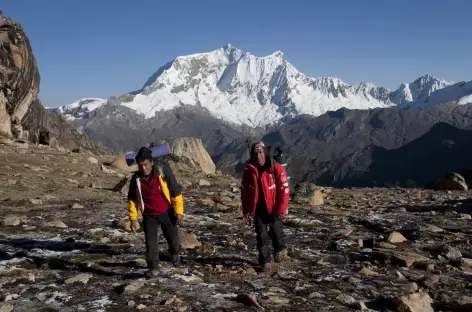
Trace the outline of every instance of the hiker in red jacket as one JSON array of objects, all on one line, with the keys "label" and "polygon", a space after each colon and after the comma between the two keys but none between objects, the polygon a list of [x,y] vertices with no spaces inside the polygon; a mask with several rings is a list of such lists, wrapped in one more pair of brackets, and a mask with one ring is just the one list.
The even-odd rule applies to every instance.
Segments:
[{"label": "hiker in red jacket", "polygon": [[268,241],[272,240],[272,244],[275,252],[274,258],[275,262],[280,262],[282,258],[286,256],[286,246],[283,228],[282,219],[286,213],[290,194],[286,171],[284,167],[271,159],[267,154],[263,142],[254,142],[250,149],[250,159],[243,172],[241,186],[241,196],[242,208],[245,219],[250,223],[252,218],[254,222],[257,238],[257,246],[259,253],[259,264],[264,272],[266,271],[271,260],[271,256]]}]

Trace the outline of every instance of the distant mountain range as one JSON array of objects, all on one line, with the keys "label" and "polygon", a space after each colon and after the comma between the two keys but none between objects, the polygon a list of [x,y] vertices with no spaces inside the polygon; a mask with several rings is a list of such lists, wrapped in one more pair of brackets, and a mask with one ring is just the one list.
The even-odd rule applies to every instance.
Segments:
[{"label": "distant mountain range", "polygon": [[[219,168],[227,172],[236,172],[247,156],[246,137],[262,137],[270,144],[282,145],[290,156],[295,179],[316,181],[326,185],[342,184],[349,179],[359,176],[353,168],[361,168],[372,160],[371,148],[397,149],[427,133],[437,122],[445,122],[460,128],[468,127],[472,120],[468,103],[472,103],[472,82],[449,82],[425,75],[408,84],[402,84],[394,91],[367,83],[350,85],[334,77],[313,78],[305,76],[289,63],[280,51],[264,57],[258,57],[228,45],[214,51],[178,57],[160,68],[145,83],[141,89],[108,99],[88,98],[57,108],[49,108],[51,112],[64,116],[94,139],[119,152],[127,151],[163,138],[172,137],[192,136],[201,138]],[[355,166],[355,159],[363,165]]]},{"label": "distant mountain range", "polygon": [[[337,78],[329,77],[315,78],[309,77],[300,72],[284,58],[284,54],[279,51],[264,57],[258,57],[229,45],[213,51],[178,57],[158,69],[145,83],[141,89],[118,97],[119,104],[132,109],[148,118],[152,118],[159,112],[168,111],[183,105],[197,106],[207,110],[212,116],[234,125],[246,125],[252,127],[265,127],[277,124],[286,117],[295,117],[302,114],[317,116],[342,108],[355,109],[364,109],[395,106],[422,107],[453,101],[463,104],[472,101],[472,81],[455,83],[441,80],[429,75],[423,76],[408,84],[402,84],[394,91],[368,83],[350,85]],[[86,118],[90,112],[107,103],[106,99],[87,98],[59,108],[58,112],[70,118]]]}]

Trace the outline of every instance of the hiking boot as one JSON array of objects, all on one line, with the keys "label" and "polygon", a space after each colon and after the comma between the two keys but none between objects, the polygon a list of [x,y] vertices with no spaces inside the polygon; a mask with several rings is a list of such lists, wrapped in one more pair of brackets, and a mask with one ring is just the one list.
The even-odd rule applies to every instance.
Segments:
[{"label": "hiking boot", "polygon": [[145,274],[146,277],[151,278],[156,277],[160,275],[160,270],[158,269],[149,269]]},{"label": "hiking boot", "polygon": [[280,263],[281,261],[287,257],[287,251],[288,250],[284,249],[280,251],[275,253],[274,260],[276,263]]},{"label": "hiking boot", "polygon": [[172,256],[171,260],[174,267],[180,267],[181,265],[180,256],[178,255],[172,255]]},{"label": "hiking boot", "polygon": [[261,272],[268,272],[270,268],[270,264],[266,262],[264,263],[262,263],[260,264]]}]

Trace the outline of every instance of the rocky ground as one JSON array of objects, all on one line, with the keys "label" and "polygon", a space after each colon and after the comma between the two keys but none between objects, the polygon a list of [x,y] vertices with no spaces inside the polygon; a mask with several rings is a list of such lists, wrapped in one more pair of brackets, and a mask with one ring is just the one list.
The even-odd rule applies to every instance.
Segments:
[{"label": "rocky ground", "polygon": [[128,231],[126,197],[111,189],[126,175],[101,165],[112,158],[29,146],[0,144],[0,206],[3,223],[0,228],[0,311],[256,311],[349,311],[353,310],[390,311],[470,311],[472,307],[472,226],[468,192],[436,192],[417,189],[334,189],[314,190],[310,185],[300,188],[284,222],[289,246],[288,259],[273,265],[268,273],[259,272],[256,261],[255,235],[252,226],[244,223],[239,208],[239,182],[231,177],[216,174],[208,176],[178,174],[178,180],[184,187],[186,215],[181,230],[184,267],[175,270],[166,260],[166,243],[162,240],[163,273],[158,278],[145,278],[144,243],[142,231],[135,235]]}]

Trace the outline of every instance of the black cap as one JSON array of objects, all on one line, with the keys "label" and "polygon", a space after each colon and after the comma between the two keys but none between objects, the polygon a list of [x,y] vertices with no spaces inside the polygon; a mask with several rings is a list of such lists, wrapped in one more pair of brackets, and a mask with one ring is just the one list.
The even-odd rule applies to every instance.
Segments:
[{"label": "black cap", "polygon": [[144,160],[151,160],[153,159],[152,155],[152,151],[149,148],[145,147],[141,147],[137,154],[135,158],[136,162]]}]

